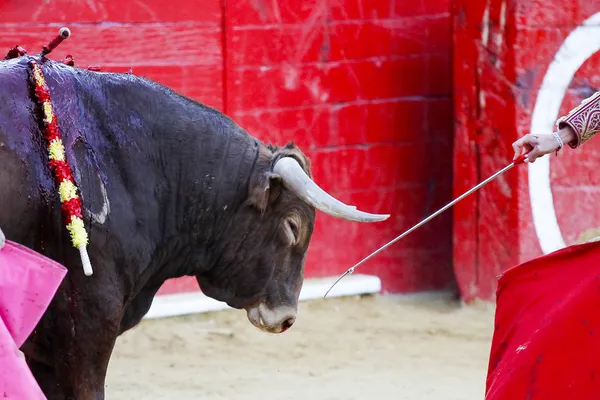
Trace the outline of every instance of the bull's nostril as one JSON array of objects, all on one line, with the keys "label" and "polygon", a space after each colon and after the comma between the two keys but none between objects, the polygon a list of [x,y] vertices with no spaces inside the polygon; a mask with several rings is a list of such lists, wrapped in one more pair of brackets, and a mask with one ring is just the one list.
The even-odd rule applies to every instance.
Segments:
[{"label": "bull's nostril", "polygon": [[283,332],[290,328],[294,323],[295,322],[295,318],[291,317],[284,321],[281,326],[281,332]]}]

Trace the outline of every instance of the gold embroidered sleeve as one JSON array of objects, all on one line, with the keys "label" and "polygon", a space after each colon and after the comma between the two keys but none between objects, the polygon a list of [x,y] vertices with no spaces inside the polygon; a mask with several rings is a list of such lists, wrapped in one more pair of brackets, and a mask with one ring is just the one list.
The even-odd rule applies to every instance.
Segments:
[{"label": "gold embroidered sleeve", "polygon": [[573,148],[577,148],[587,141],[598,132],[600,132],[600,92],[596,92],[595,94],[585,100],[578,106],[572,110],[565,116],[561,117],[556,123],[558,128],[561,129],[566,126],[571,127],[576,134],[577,140],[568,144]]}]

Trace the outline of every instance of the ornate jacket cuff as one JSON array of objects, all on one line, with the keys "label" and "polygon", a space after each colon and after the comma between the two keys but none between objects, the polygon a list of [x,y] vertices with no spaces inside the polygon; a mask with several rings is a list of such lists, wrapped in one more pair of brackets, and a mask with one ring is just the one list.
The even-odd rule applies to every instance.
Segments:
[{"label": "ornate jacket cuff", "polygon": [[600,92],[596,92],[595,94],[582,101],[581,104],[572,110],[565,116],[561,117],[556,124],[559,129],[561,129],[567,126],[571,127],[576,134],[577,140],[568,144],[573,148],[577,148],[588,140],[598,132],[600,132]]}]

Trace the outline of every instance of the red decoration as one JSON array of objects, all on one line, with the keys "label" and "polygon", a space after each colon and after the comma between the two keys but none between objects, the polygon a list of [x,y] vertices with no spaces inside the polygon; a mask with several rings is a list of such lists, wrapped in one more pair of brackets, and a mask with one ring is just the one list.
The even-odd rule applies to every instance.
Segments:
[{"label": "red decoration", "polygon": [[45,135],[46,140],[51,141],[55,139],[60,139],[60,134],[56,123],[51,123],[47,128]]},{"label": "red decoration", "polygon": [[498,285],[494,336],[492,342],[488,372],[486,400],[528,399],[533,400],[564,399],[598,399],[600,394],[600,385],[598,361],[600,357],[600,314],[597,309],[600,302],[600,242],[594,242],[569,247],[509,269],[499,280]]},{"label": "red decoration", "polygon": [[9,50],[5,59],[11,59],[19,57],[24,55],[28,52],[22,47],[18,45],[16,45],[16,46]]},{"label": "red decoration", "polygon": [[56,160],[50,160],[49,162],[51,167],[54,172],[57,183],[59,183],[65,180],[72,180],[72,175],[70,167],[66,161]]},{"label": "red decoration", "polygon": [[74,60],[72,55],[71,54],[67,54],[63,60],[61,61],[62,63],[70,66],[74,66]]},{"label": "red decoration", "polygon": [[40,89],[36,88],[36,96],[38,97],[38,101],[42,104],[50,101],[50,96],[48,90],[42,87],[38,88]]},{"label": "red decoration", "polygon": [[81,219],[83,219],[82,215],[81,210],[82,203],[80,198],[78,197],[66,201],[62,203],[61,208],[63,212],[65,221],[67,224],[71,222],[72,215]]}]

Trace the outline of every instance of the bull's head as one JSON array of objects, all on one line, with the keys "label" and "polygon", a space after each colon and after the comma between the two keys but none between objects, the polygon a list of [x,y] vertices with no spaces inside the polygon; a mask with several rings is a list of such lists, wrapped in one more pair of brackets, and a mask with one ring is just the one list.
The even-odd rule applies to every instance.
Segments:
[{"label": "bull's head", "polygon": [[257,162],[251,175],[247,200],[235,214],[222,247],[217,250],[219,260],[209,273],[198,277],[199,284],[206,294],[218,300],[224,301],[232,307],[246,310],[249,321],[261,330],[273,333],[280,333],[288,329],[295,321],[299,296],[303,281],[305,257],[314,227],[315,209],[345,220],[361,222],[374,222],[386,220],[390,215],[379,215],[362,212],[335,199],[319,187],[311,178],[309,161],[295,145],[290,144],[283,148],[261,148]]}]

